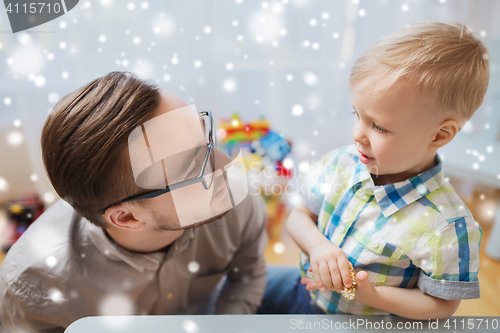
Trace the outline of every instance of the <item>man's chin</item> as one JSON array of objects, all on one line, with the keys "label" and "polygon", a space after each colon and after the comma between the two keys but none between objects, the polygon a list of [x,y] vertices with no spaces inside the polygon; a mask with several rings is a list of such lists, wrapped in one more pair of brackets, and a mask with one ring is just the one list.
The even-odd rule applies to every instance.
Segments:
[{"label": "man's chin", "polygon": [[229,211],[229,210],[226,211],[220,214],[205,220],[191,224],[187,226],[181,227],[180,225],[179,227],[173,226],[165,226],[160,223],[158,223],[158,230],[163,231],[171,231],[188,229],[200,226],[201,225],[211,222],[220,218],[226,215]]}]

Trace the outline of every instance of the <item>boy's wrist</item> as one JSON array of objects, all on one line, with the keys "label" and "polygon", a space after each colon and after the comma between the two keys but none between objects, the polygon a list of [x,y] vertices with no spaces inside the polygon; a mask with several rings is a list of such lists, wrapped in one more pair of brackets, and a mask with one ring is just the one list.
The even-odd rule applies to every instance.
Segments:
[{"label": "boy's wrist", "polygon": [[378,305],[380,302],[381,297],[381,293],[382,291],[380,286],[375,286],[368,292],[356,292],[356,296],[355,299],[360,302],[364,304],[373,308],[379,308]]},{"label": "boy's wrist", "polygon": [[305,249],[308,253],[310,255],[313,250],[321,246],[329,244],[332,245],[334,244],[330,242],[330,241],[325,235],[321,234],[319,234],[310,244],[309,248]]}]

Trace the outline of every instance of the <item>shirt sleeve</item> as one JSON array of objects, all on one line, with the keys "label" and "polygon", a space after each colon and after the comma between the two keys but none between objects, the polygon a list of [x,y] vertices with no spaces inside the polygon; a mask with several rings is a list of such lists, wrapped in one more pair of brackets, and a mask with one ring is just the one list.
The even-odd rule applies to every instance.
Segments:
[{"label": "shirt sleeve", "polygon": [[424,245],[418,252],[413,260],[414,264],[420,268],[418,287],[423,293],[446,300],[469,299],[480,298],[480,291],[478,278],[479,264],[479,249],[482,236],[482,231],[479,225],[470,217],[461,217],[436,232]]},{"label": "shirt sleeve", "polygon": [[[54,324],[45,321],[42,313],[37,311],[40,305],[36,301],[40,296],[40,292],[25,284],[20,279],[8,286],[2,282],[0,288],[0,333],[33,333],[37,332],[44,333],[62,333],[64,328]],[[26,311],[26,309],[35,309],[32,311]]]},{"label": "shirt sleeve", "polygon": [[232,260],[225,284],[224,285],[217,303],[216,310],[216,314],[255,314],[262,300],[266,286],[267,270],[263,253],[266,247],[268,240],[266,229],[267,216],[266,209],[263,199],[260,195],[248,195],[250,202],[245,210],[240,213],[244,216],[245,224],[241,232],[242,236],[240,245]]}]

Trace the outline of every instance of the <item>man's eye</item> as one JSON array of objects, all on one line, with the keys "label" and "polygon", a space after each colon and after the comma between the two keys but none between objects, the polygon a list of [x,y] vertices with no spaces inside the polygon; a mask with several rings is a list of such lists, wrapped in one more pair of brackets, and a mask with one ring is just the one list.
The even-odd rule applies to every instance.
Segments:
[{"label": "man's eye", "polygon": [[354,111],[350,113],[356,115],[357,118],[359,118],[359,113],[358,115],[357,111],[354,110]]},{"label": "man's eye", "polygon": [[188,177],[186,178],[192,178],[196,177],[199,173],[200,169],[202,165],[202,162],[195,161],[196,163],[193,169],[188,173]]}]

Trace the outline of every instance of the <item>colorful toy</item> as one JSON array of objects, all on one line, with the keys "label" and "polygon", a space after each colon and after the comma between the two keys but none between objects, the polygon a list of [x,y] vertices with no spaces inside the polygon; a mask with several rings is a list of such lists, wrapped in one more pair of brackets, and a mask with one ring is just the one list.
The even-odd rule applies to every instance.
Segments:
[{"label": "colorful toy", "polygon": [[[237,146],[241,149],[244,162],[247,171],[255,175],[260,175],[258,185],[265,200],[268,212],[268,219],[267,230],[270,238],[279,238],[282,228],[283,222],[286,216],[286,205],[281,199],[281,195],[287,185],[288,179],[293,177],[292,170],[284,166],[283,161],[291,151],[291,143],[276,132],[272,131],[268,122],[263,116],[256,121],[245,123],[240,119],[239,115],[235,113],[230,120],[224,118],[221,122],[217,134],[218,139],[221,144],[217,147],[229,154]],[[260,172],[270,167],[276,172]],[[280,188],[279,194],[272,191]]]},{"label": "colorful toy", "polygon": [[24,232],[44,211],[44,204],[36,194],[32,196],[22,197],[12,201],[8,202],[5,206],[8,216],[8,220],[6,226],[0,233],[0,241],[1,249],[6,253],[10,248],[19,238]]},{"label": "colorful toy", "polygon": [[353,300],[355,297],[355,288],[357,284],[356,274],[353,267],[351,263],[349,261],[350,273],[352,280],[352,286],[348,288],[345,287],[345,285],[341,291],[341,294],[346,298],[350,300]]},{"label": "colorful toy", "polygon": [[281,177],[292,178],[291,170],[285,168],[282,163],[283,159],[291,152],[291,146],[290,142],[274,131],[270,130],[268,121],[263,116],[256,121],[245,123],[240,119],[239,115],[235,113],[230,120],[226,119],[222,120],[219,127],[217,136],[220,142],[225,144],[225,150],[229,153],[237,144],[242,150],[247,170],[252,169],[260,168],[260,170],[269,165],[273,165]]},{"label": "colorful toy", "polygon": [[260,155],[264,157],[267,156],[270,160],[274,162],[278,161],[282,161],[285,157],[291,150],[290,144],[280,135],[273,131],[269,131],[267,135],[257,140],[252,143],[252,148]]},{"label": "colorful toy", "polygon": [[219,127],[218,136],[221,142],[232,143],[253,142],[251,141],[257,140],[266,135],[269,131],[269,123],[262,117],[258,120],[247,124],[243,123],[237,113],[233,114],[233,115],[231,120],[223,119]]}]

